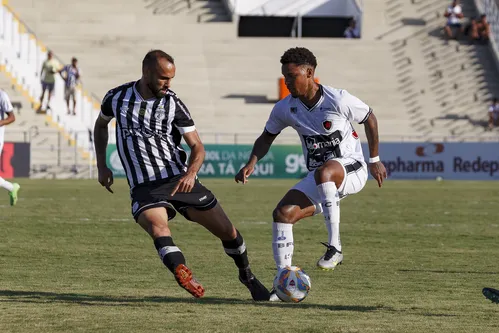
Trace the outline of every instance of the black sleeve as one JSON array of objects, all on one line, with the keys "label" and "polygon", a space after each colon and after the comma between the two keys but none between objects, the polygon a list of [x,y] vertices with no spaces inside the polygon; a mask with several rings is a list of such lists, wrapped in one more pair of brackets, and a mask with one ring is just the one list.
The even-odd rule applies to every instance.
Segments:
[{"label": "black sleeve", "polygon": [[101,108],[101,112],[104,116],[109,117],[114,117],[114,115],[112,107],[112,100],[114,95],[114,91],[112,90],[110,90],[105,96],[102,101]]},{"label": "black sleeve", "polygon": [[173,122],[176,127],[179,128],[183,128],[190,127],[194,126],[194,122],[190,114],[190,113],[185,105],[178,97],[174,96],[172,98],[175,104],[175,114]]}]

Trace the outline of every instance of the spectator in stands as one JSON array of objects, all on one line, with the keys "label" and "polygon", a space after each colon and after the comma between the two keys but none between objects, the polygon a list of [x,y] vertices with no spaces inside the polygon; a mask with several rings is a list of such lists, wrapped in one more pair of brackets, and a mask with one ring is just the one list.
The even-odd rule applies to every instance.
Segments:
[{"label": "spectator in stands", "polygon": [[[443,15],[447,18],[447,22],[444,30],[448,39],[456,38],[464,32],[463,26],[461,21],[464,16],[462,12],[462,9],[459,3],[459,0],[454,0],[450,6],[447,9]],[[457,30],[455,37],[453,33],[453,29]]]},{"label": "spectator in stands", "polygon": [[469,26],[467,28],[469,37],[471,42],[481,42],[485,44],[488,43],[490,31],[490,26],[488,22],[485,14],[483,14],[477,19],[472,19]]},{"label": "spectator in stands", "polygon": [[356,22],[353,18],[349,20],[349,23],[347,27],[344,32],[344,37],[348,39],[356,38],[360,38],[360,32],[358,28],[356,26]]},{"label": "spectator in stands", "polygon": [[67,105],[67,115],[71,114],[70,105],[70,100],[72,97],[73,105],[73,109],[72,114],[75,115],[76,103],[75,92],[76,86],[80,77],[80,72],[77,66],[77,59],[73,56],[71,64],[65,66],[61,69],[60,74],[63,79],[64,79],[65,83],[65,98]]},{"label": "spectator in stands", "polygon": [[43,62],[40,74],[41,80],[42,89],[42,93],[40,99],[40,104],[39,108],[36,112],[41,112],[42,110],[43,100],[46,92],[48,89],[48,94],[47,109],[50,109],[50,102],[53,92],[55,84],[55,74],[59,72],[59,65],[56,59],[54,59],[51,51],[48,51],[47,55],[47,59]]},{"label": "spectator in stands", "polygon": [[495,126],[499,126],[499,102],[498,98],[495,97],[492,102],[492,103],[489,107],[488,113],[489,117],[489,123],[488,121],[489,129],[491,129]]}]

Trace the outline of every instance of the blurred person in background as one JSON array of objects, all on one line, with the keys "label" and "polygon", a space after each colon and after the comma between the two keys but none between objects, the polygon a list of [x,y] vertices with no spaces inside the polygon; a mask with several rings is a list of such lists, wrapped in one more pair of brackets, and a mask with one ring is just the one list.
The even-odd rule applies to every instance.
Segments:
[{"label": "blurred person in background", "polygon": [[51,51],[48,51],[47,55],[47,59],[43,62],[40,74],[41,80],[42,89],[42,93],[40,99],[40,105],[37,112],[42,112],[43,108],[42,109],[43,102],[45,95],[45,93],[48,89],[48,95],[47,108],[45,109],[50,109],[50,102],[53,92],[55,84],[55,74],[59,72],[59,68],[60,68],[59,64],[56,59],[54,59]]},{"label": "blurred person in background", "polygon": [[358,28],[356,26],[356,20],[352,18],[350,20],[348,25],[344,32],[344,37],[348,39],[356,38],[360,38],[360,32]]},{"label": "blurred person in background", "polygon": [[[444,29],[447,39],[458,38],[464,31],[463,26],[461,22],[464,16],[462,12],[462,8],[459,3],[459,0],[454,0],[450,6],[446,10],[444,15],[447,19],[447,23]],[[453,29],[457,31],[455,35],[453,33]]]},{"label": "blurred person in background", "polygon": [[[0,89],[0,158],[2,151],[4,142],[4,138],[5,126],[10,124],[15,121],[15,116],[13,111],[13,107],[8,96],[6,92]],[[16,183],[11,183],[0,177],[0,187],[5,188],[9,193],[11,207],[17,203],[17,195],[20,188],[20,185]]]},{"label": "blurred person in background", "polygon": [[491,129],[495,126],[499,125],[498,123],[499,117],[499,102],[497,97],[494,97],[491,104],[489,107],[488,112],[489,119],[488,121],[488,125],[489,129]]},{"label": "blurred person in background", "polygon": [[77,58],[73,57],[71,63],[63,67],[60,72],[61,77],[64,79],[65,83],[65,94],[64,94],[67,105],[67,114],[69,115],[71,114],[70,103],[71,98],[73,102],[73,107],[72,114],[75,115],[76,105],[76,101],[75,94],[76,86],[80,77],[80,72],[77,66],[78,61]]},{"label": "blurred person in background", "polygon": [[472,19],[469,26],[467,27],[468,33],[469,38],[471,42],[480,42],[485,44],[488,43],[490,31],[490,26],[488,22],[485,14],[483,14],[477,19]]}]

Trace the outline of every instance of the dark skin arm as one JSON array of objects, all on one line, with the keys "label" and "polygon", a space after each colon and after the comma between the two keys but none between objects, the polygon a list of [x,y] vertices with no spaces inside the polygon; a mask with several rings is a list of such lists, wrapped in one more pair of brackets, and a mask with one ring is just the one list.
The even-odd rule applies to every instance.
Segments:
[{"label": "dark skin arm", "polygon": [[108,126],[109,120],[106,120],[99,115],[95,123],[94,130],[94,143],[95,147],[97,164],[98,174],[98,180],[101,185],[106,188],[109,192],[114,193],[111,187],[113,184],[113,174],[111,170],[107,167],[106,160],[106,150],[108,142]]},{"label": "dark skin arm", "polygon": [[15,121],[15,117],[14,112],[7,112],[7,118],[3,120],[0,120],[0,127],[11,124],[12,123]]},{"label": "dark skin arm", "polygon": [[[373,112],[371,114],[365,123],[364,122],[365,131],[368,142],[370,157],[374,157],[379,156],[379,148],[378,125],[377,120]],[[369,163],[369,167],[371,174],[377,181],[380,188],[382,186],[383,180],[387,178],[387,175],[385,167],[381,161],[373,163]]]},{"label": "dark skin arm", "polygon": [[277,136],[267,132],[268,131],[264,131],[257,139],[255,142],[249,159],[245,166],[239,171],[235,177],[235,181],[238,183],[241,182],[245,185],[247,182],[247,178],[253,173],[256,163],[265,156],[268,152],[273,142]]},{"label": "dark skin arm", "polygon": [[202,143],[197,131],[193,131],[184,134],[183,137],[185,141],[190,148],[191,152],[188,163],[188,167],[186,173],[178,182],[171,194],[172,197],[176,193],[186,193],[190,192],[194,186],[197,173],[201,167],[205,157],[205,149]]}]

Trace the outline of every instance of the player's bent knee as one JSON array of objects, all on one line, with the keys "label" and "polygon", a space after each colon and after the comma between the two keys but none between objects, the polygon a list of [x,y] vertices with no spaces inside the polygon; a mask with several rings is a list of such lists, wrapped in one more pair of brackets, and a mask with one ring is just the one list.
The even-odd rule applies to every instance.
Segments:
[{"label": "player's bent knee", "polygon": [[338,161],[330,160],[325,163],[316,169],[314,173],[314,178],[317,184],[321,184],[322,183],[331,181],[339,184],[343,181],[344,173],[342,165]]},{"label": "player's bent knee", "polygon": [[165,209],[162,207],[157,207],[144,211],[139,215],[137,219],[137,223],[154,239],[160,237],[171,236],[171,232],[168,225],[168,216]]},{"label": "player's bent knee", "polygon": [[276,207],[273,212],[273,221],[275,222],[293,224],[297,222],[300,219],[299,214],[299,207],[294,205],[288,205],[284,206]]}]

